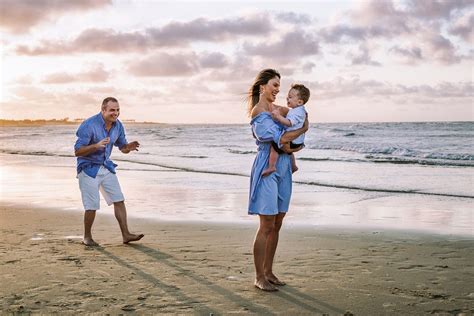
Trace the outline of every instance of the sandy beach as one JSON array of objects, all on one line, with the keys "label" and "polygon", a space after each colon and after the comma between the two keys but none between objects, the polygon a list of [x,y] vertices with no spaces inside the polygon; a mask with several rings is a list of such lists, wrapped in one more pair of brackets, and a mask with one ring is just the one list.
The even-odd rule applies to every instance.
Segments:
[{"label": "sandy beach", "polygon": [[350,315],[471,315],[474,311],[474,287],[473,282],[474,242],[472,238],[396,232],[345,230],[341,229],[288,227],[283,229],[274,271],[289,284],[275,293],[264,293],[252,287],[254,272],[251,250],[256,225],[178,222],[133,218],[130,223],[131,230],[146,233],[143,241],[133,245],[122,245],[117,223],[109,211],[98,214],[94,228],[95,237],[102,247],[91,248],[81,245],[82,213],[2,203],[0,207],[1,217],[0,272],[2,279],[0,307],[3,313],[33,313],[168,314],[213,314]]}]

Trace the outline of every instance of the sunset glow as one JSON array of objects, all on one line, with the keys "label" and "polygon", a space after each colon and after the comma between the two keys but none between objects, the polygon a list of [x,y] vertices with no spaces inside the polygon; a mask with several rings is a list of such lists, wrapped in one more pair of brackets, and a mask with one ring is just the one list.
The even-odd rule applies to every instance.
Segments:
[{"label": "sunset glow", "polygon": [[473,120],[473,84],[474,2],[466,0],[452,1],[418,0],[396,1],[305,1],[301,2],[243,1],[120,1],[100,0],[54,1],[45,0],[31,1],[0,0],[1,66],[0,119],[83,118],[98,112],[100,103],[106,96],[115,96],[121,103],[122,119],[171,123],[247,123],[245,94],[258,71],[264,68],[275,68],[282,74],[282,87],[276,103],[283,104],[290,85],[297,82],[307,85],[312,93],[307,108],[312,122]]}]

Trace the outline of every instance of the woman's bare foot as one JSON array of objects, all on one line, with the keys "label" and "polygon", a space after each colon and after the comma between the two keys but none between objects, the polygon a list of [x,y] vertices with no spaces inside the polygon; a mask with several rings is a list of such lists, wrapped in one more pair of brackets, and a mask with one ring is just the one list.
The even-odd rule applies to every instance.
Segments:
[{"label": "woman's bare foot", "polygon": [[94,247],[94,246],[98,246],[100,245],[91,238],[84,238],[82,242],[85,246],[89,246]]},{"label": "woman's bare foot", "polygon": [[123,238],[123,242],[124,244],[128,244],[130,242],[137,241],[143,238],[144,236],[144,234],[131,234]]},{"label": "woman's bare foot", "polygon": [[292,167],[292,173],[296,173],[294,172],[298,171],[299,168],[295,165],[293,166]]},{"label": "woman's bare foot", "polygon": [[258,280],[256,279],[254,284],[255,286],[256,287],[260,289],[260,290],[274,292],[272,291],[277,291],[279,290],[265,279],[261,280]]},{"label": "woman's bare foot", "polygon": [[270,283],[274,285],[282,286],[286,285],[286,283],[280,280],[273,274],[266,276],[266,280]]},{"label": "woman's bare foot", "polygon": [[263,170],[262,175],[263,177],[267,176],[276,171],[276,167],[268,167],[267,169]]}]

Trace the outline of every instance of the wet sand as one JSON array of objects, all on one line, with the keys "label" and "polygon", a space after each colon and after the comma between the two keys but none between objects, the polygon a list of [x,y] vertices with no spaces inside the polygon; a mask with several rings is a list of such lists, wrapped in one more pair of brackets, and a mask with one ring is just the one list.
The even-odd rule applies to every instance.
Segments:
[{"label": "wet sand", "polygon": [[223,224],[196,222],[176,222],[134,218],[129,223],[132,231],[147,234],[141,242],[131,245],[122,245],[117,223],[108,209],[99,213],[94,226],[94,237],[101,247],[92,248],[81,245],[82,225],[82,212],[69,212],[32,206],[1,203],[0,208],[0,273],[2,280],[0,290],[0,310],[4,313],[50,313],[73,314],[81,313],[142,314],[211,314],[351,315],[471,315],[474,311],[474,238],[448,235],[418,234],[405,232],[324,228],[283,227],[275,264],[275,273],[288,283],[276,293],[264,293],[253,287],[254,272],[251,249],[256,223]]}]

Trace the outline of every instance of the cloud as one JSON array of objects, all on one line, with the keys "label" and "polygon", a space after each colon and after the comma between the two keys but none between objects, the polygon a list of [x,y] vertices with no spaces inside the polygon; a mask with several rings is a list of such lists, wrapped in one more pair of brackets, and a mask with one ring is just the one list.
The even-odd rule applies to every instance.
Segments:
[{"label": "cloud", "polygon": [[212,20],[200,18],[187,22],[172,22],[160,28],[149,28],[141,31],[129,32],[120,32],[110,29],[97,29],[93,28],[85,30],[76,38],[71,41],[60,42],[43,40],[39,46],[31,47],[20,45],[16,47],[16,53],[20,55],[46,55],[101,52],[110,53],[143,52],[152,49],[167,47],[185,47],[195,41],[214,42],[222,42],[236,39],[240,36],[256,36],[269,34],[273,28],[269,16],[263,14],[242,18],[235,18]]},{"label": "cloud", "polygon": [[[414,64],[422,62],[435,62],[447,65],[457,63],[470,57],[464,55],[459,51],[459,47],[455,47],[450,39],[443,34],[446,25],[450,34],[455,34],[465,39],[472,38],[474,19],[473,14],[465,15],[468,8],[473,6],[473,2],[464,0],[452,1],[418,1],[412,0],[401,2],[372,0],[363,3],[355,10],[347,12],[345,16],[350,20],[321,28],[318,33],[322,41],[331,44],[360,44],[359,54],[350,53],[346,55],[352,59],[352,64],[378,65],[378,63],[369,59],[374,50],[363,46],[374,42],[374,40],[382,41],[399,42],[388,51],[393,55],[400,57],[402,62],[408,64]],[[454,27],[452,20],[460,15]]]},{"label": "cloud", "polygon": [[368,47],[365,45],[360,45],[359,48],[359,52],[356,54],[349,54],[352,59],[352,65],[360,65],[377,66],[381,66],[381,63],[376,61],[372,60],[371,56],[370,56]]},{"label": "cloud", "polygon": [[199,69],[197,58],[197,55],[193,53],[179,53],[175,54],[161,53],[157,53],[150,57],[147,57],[139,61],[132,62],[128,69],[131,74],[141,77],[158,77],[162,76],[166,77],[173,76],[186,76],[195,74]]},{"label": "cloud", "polygon": [[308,61],[309,62],[306,62],[302,65],[301,70],[304,73],[309,74],[307,73],[312,73],[313,69],[316,67],[316,64],[312,62]]},{"label": "cloud", "polygon": [[253,44],[248,42],[243,44],[243,49],[246,54],[251,55],[255,55],[280,59],[288,59],[301,57],[315,55],[319,53],[320,49],[318,40],[312,35],[306,33],[300,30],[297,30],[284,34],[281,39],[271,43],[261,42],[257,44]]},{"label": "cloud", "polygon": [[469,14],[465,14],[458,18],[448,29],[449,33],[453,35],[459,36],[467,42],[471,43],[471,46],[474,42],[474,12],[470,12]]},{"label": "cloud", "polygon": [[312,17],[310,15],[306,14],[300,14],[293,12],[280,12],[282,13],[277,13],[275,18],[277,23],[282,22],[298,25],[300,24],[305,25],[310,25],[314,21]]},{"label": "cloud", "polygon": [[331,43],[338,43],[344,39],[355,40],[364,40],[368,35],[368,29],[361,27],[354,27],[346,25],[336,25],[322,28],[319,32],[319,36],[326,42]]},{"label": "cloud", "polygon": [[204,18],[200,18],[187,22],[172,22],[160,28],[151,28],[146,31],[153,40],[162,45],[176,46],[182,41],[200,41],[219,42],[231,39],[238,35],[248,35],[267,34],[273,29],[269,16],[264,14],[250,16],[249,18],[243,17],[215,20],[211,20]]},{"label": "cloud", "polygon": [[359,9],[353,11],[348,14],[351,19],[351,24],[355,28],[362,28],[362,30],[367,36],[374,37],[380,37],[391,38],[402,34],[411,32],[413,29],[412,20],[408,18],[407,13],[397,9],[392,1],[388,0],[381,1],[375,0],[370,1],[365,1],[360,5]]},{"label": "cloud", "polygon": [[68,1],[46,0],[23,1],[13,0],[0,0],[0,27],[16,34],[27,32],[32,27],[45,21],[54,21],[54,19],[63,14],[70,12],[78,12],[96,9],[111,4],[111,0],[82,0]]},{"label": "cloud", "polygon": [[199,63],[202,68],[221,68],[226,66],[230,64],[229,63],[228,57],[223,54],[218,52],[206,53],[208,52],[204,53],[201,53],[200,57],[199,58]]},{"label": "cloud", "polygon": [[366,97],[370,98],[379,97],[385,98],[392,97],[400,98],[415,97],[419,97],[435,99],[440,98],[463,98],[468,99],[474,97],[474,86],[469,82],[444,82],[434,85],[416,85],[410,86],[399,84],[395,84],[374,80],[361,80],[357,77],[348,79],[339,77],[331,81],[310,82],[309,87],[315,99],[325,100],[352,97]]},{"label": "cloud", "polygon": [[417,18],[428,19],[449,19],[455,11],[460,11],[474,6],[474,2],[471,0],[428,0],[424,1],[416,0],[408,0],[407,3],[407,13]]},{"label": "cloud", "polygon": [[64,84],[76,82],[104,82],[108,79],[110,74],[105,70],[101,64],[100,66],[85,72],[73,74],[67,73],[61,72],[63,73],[56,73],[48,75],[45,79],[42,80],[42,83],[51,84]]},{"label": "cloud", "polygon": [[198,74],[207,69],[227,69],[232,66],[230,59],[225,55],[219,52],[206,52],[208,51],[199,53],[192,52],[172,53],[173,54],[161,52],[144,58],[138,61],[134,61],[129,63],[128,71],[135,76],[144,77],[157,77],[192,76]]},{"label": "cloud", "polygon": [[454,46],[450,40],[439,34],[428,34],[426,37],[426,45],[428,52],[429,56],[434,60],[439,62],[443,64],[448,64],[457,63],[461,61],[464,57],[457,54],[456,50]]},{"label": "cloud", "polygon": [[418,47],[413,47],[405,48],[398,46],[393,46],[393,47],[389,49],[389,52],[402,58],[402,63],[409,64],[414,64],[419,62],[423,60],[422,50]]}]

